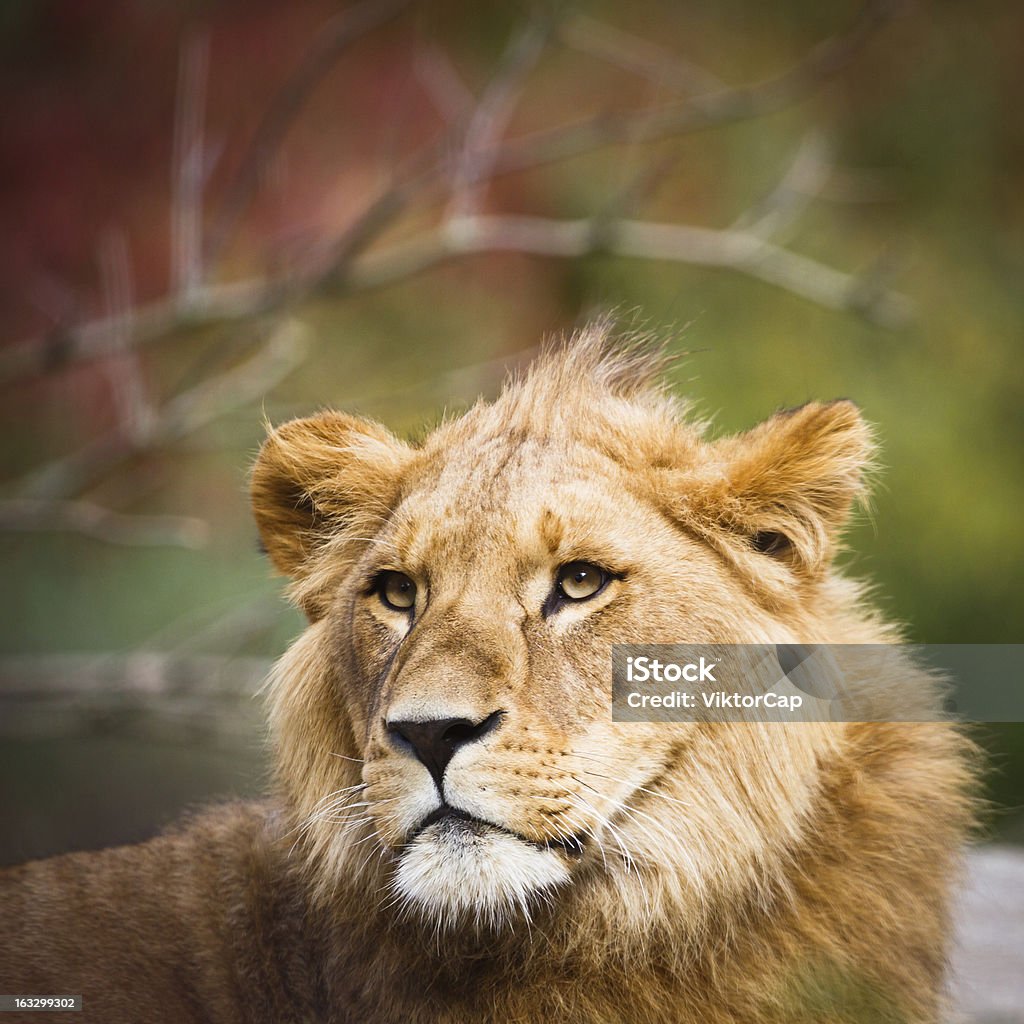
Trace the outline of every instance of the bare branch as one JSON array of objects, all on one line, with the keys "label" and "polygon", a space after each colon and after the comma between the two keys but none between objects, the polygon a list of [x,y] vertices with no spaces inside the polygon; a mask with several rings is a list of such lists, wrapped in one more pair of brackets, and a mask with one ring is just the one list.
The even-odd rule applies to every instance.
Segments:
[{"label": "bare branch", "polygon": [[302,363],[308,354],[308,330],[297,321],[290,319],[279,325],[252,357],[224,373],[201,382],[186,392],[175,397],[163,408],[157,442],[165,444],[175,441],[202,428],[224,414],[261,398]]},{"label": "bare branch", "polygon": [[430,151],[424,151],[414,160],[411,168],[398,176],[397,180],[381,193],[330,247],[330,257],[311,282],[300,284],[292,293],[306,295],[321,290],[329,292],[348,290],[347,271],[357,256],[365,250],[404,213],[413,200],[429,193],[440,183],[442,165],[435,153],[443,148],[440,143]]},{"label": "bare branch", "polygon": [[309,96],[342,55],[360,38],[393,18],[409,4],[411,0],[365,0],[333,18],[324,25],[307,54],[267,109],[241,162],[234,181],[211,228],[206,249],[207,266],[215,265],[254,195],[263,171],[281,144]]},{"label": "bare branch", "polygon": [[206,380],[172,399],[156,414],[150,430],[141,443],[117,434],[103,437],[74,453],[37,469],[21,483],[21,497],[53,500],[78,494],[117,465],[143,451],[172,443],[202,428],[218,417],[260,398],[304,361],[307,350],[304,330],[296,321],[288,320],[272,333],[268,341],[247,360],[216,377]]},{"label": "bare branch", "polygon": [[538,60],[551,31],[550,25],[531,20],[513,39],[507,48],[496,73],[477,104],[466,131],[461,155],[456,165],[453,183],[453,196],[447,216],[466,216],[476,211],[476,190],[490,175],[497,157],[497,149],[510,120],[525,79]]},{"label": "bare branch", "polygon": [[[260,314],[265,296],[266,282],[260,280],[255,291],[251,280],[204,289],[193,296],[190,309],[183,310],[176,299],[164,299],[134,308],[132,344],[139,347],[168,337],[180,330],[234,322]],[[99,359],[117,352],[121,318],[105,315],[75,326],[61,322],[50,334],[0,348],[0,383],[5,383],[46,368],[81,361]]]},{"label": "bare branch", "polygon": [[762,238],[771,238],[778,241],[780,233],[797,221],[812,200],[818,197],[828,181],[833,170],[830,147],[822,132],[812,131],[805,135],[786,173],[772,191],[759,202],[745,212],[731,225],[732,229],[744,231]]},{"label": "bare branch", "polygon": [[121,513],[86,501],[53,501],[24,498],[0,499],[0,530],[20,532],[66,532],[79,533],[112,544],[130,546],[170,546],[197,549],[206,546],[210,536],[209,524],[200,518],[168,515],[137,515]]},{"label": "bare branch", "polygon": [[485,252],[514,251],[551,257],[576,258],[601,251],[631,257],[731,269],[773,284],[831,309],[853,311],[885,327],[902,327],[913,314],[909,301],[879,284],[834,269],[744,231],[639,221],[630,219],[605,220],[600,218],[566,220],[529,216],[480,215],[448,223],[445,227],[365,259],[351,270],[350,285],[358,290],[381,287],[458,257]]},{"label": "bare branch", "polygon": [[[529,347],[497,358],[463,365],[459,367],[420,378],[404,385],[388,385],[372,391],[362,390],[345,395],[332,395],[332,403],[338,407],[384,417],[395,407],[396,400],[406,400],[420,406],[431,406],[441,403],[470,404],[483,393],[494,393],[510,369],[524,367],[537,355],[537,347]],[[235,414],[231,421],[220,424],[217,435],[192,436],[179,443],[178,450],[188,452],[222,451],[229,447],[251,448],[252,442],[252,416]],[[308,403],[299,402],[275,402],[268,400],[263,406],[263,412],[270,421],[276,423],[308,414]],[[164,646],[162,634],[152,640],[153,645]]]},{"label": "bare branch", "polygon": [[111,227],[100,236],[97,253],[104,296],[104,305],[111,322],[115,345],[120,349],[126,348],[132,335],[133,286],[127,238],[123,231]]},{"label": "bare branch", "polygon": [[576,122],[538,131],[506,143],[494,163],[494,175],[513,173],[564,160],[615,144],[635,144],[693,132],[766,115],[787,107],[842,70],[889,17],[892,5],[884,0],[869,0],[851,30],[818,44],[799,62],[780,74],[748,85],[723,89],[658,108],[597,115]]},{"label": "bare branch", "polygon": [[572,47],[650,81],[656,85],[669,88],[682,93],[710,92],[724,88],[725,84],[721,79],[693,62],[639,37],[586,15],[576,12],[565,24],[558,34],[564,43]]},{"label": "bare branch", "polygon": [[19,738],[107,733],[129,733],[179,739],[216,737],[228,739],[253,738],[262,732],[258,703],[253,698],[272,664],[265,659],[201,655],[170,655],[159,651],[124,654],[66,654],[0,658],[0,736]]},{"label": "bare branch", "polygon": [[206,174],[206,155],[204,143],[204,121],[209,61],[209,34],[204,32],[193,35],[183,43],[180,56],[172,160],[171,239],[171,290],[185,305],[203,280],[203,251],[202,234],[203,196]]},{"label": "bare branch", "polygon": [[440,115],[449,124],[458,124],[467,121],[474,107],[475,99],[446,53],[439,47],[433,44],[418,46],[414,59],[414,72]]}]

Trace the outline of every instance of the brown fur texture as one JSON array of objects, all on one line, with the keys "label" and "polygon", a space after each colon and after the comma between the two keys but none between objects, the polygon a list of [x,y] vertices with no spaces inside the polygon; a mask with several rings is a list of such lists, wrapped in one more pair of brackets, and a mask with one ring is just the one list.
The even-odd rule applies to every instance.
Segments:
[{"label": "brown fur texture", "polygon": [[[266,805],[216,807],[178,831],[141,846],[34,863],[1,875],[0,990],[81,992],[91,1021],[592,1022],[934,1021],[941,1012],[950,891],[971,816],[971,747],[954,726],[938,722],[702,724],[614,723],[610,711],[610,644],[617,642],[891,643],[898,638],[833,566],[841,531],[863,490],[872,437],[852,402],[804,405],[737,436],[715,440],[657,385],[661,361],[648,347],[615,345],[600,326],[550,350],[492,403],[480,403],[412,445],[370,422],[332,412],[282,425],[267,440],[252,475],[253,508],[264,544],[311,623],[275,671],[267,690],[278,788]],[[396,726],[443,719],[474,727],[437,782]],[[578,602],[555,593],[561,567],[581,560],[606,570],[604,589]],[[879,700],[889,714],[904,700],[926,712],[936,699],[932,680],[906,662],[906,675]],[[417,588],[411,609],[390,608],[380,595],[384,573],[403,573]]]}]

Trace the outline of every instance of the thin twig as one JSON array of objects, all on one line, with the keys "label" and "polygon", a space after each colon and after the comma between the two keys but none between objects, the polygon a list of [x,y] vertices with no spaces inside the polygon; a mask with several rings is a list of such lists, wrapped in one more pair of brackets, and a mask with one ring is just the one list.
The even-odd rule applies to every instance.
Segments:
[{"label": "thin twig", "polygon": [[429,43],[418,46],[414,58],[414,73],[438,112],[447,123],[452,125],[467,122],[475,105],[474,97],[445,51],[435,44]]},{"label": "thin twig", "polygon": [[850,29],[817,45],[799,62],[782,73],[747,85],[722,89],[658,108],[599,114],[575,122],[537,131],[505,143],[494,163],[494,176],[532,169],[616,144],[648,142],[763,116],[787,107],[842,70],[890,16],[892,5],[884,0],[869,0]]},{"label": "thin twig", "polygon": [[250,358],[220,375],[204,381],[172,399],[156,413],[150,430],[141,443],[118,434],[104,436],[72,454],[56,460],[32,472],[20,485],[20,497],[52,500],[77,495],[120,463],[143,451],[168,445],[200,429],[227,412],[258,399],[301,364],[307,352],[304,329],[291,319],[273,332],[267,342]]},{"label": "thin twig", "polygon": [[733,222],[731,229],[744,231],[762,238],[770,238],[778,242],[781,232],[795,223],[810,203],[820,195],[832,172],[831,151],[825,136],[820,131],[811,131],[805,135],[788,169],[775,188]]},{"label": "thin twig", "polygon": [[[536,356],[538,349],[532,346],[497,358],[468,364],[402,384],[392,382],[373,390],[363,388],[359,393],[332,396],[331,403],[338,408],[385,418],[398,398],[418,407],[447,403],[449,407],[462,403],[470,404],[482,394],[493,394],[510,370],[523,368]],[[223,451],[225,447],[236,446],[250,451],[254,442],[252,417],[244,413],[240,418],[237,414],[235,420],[222,425],[217,435],[192,436],[180,443],[177,449],[188,452]],[[276,423],[308,414],[308,403],[298,402],[276,403],[269,401],[262,407],[266,417]]]},{"label": "thin twig", "polygon": [[347,271],[359,255],[363,252],[401,216],[414,200],[428,194],[440,184],[445,163],[440,155],[444,148],[444,142],[438,141],[416,156],[388,187],[381,192],[329,248],[329,257],[310,281],[298,283],[292,290],[292,296],[304,297],[321,290],[328,293],[348,290]]},{"label": "thin twig", "polygon": [[203,32],[190,36],[181,47],[172,157],[171,247],[171,290],[185,306],[203,279],[203,248],[202,235],[203,195],[206,176],[206,151],[204,143],[204,126],[209,60],[209,33]]},{"label": "thin twig", "polygon": [[516,35],[508,46],[491,81],[485,90],[470,119],[465,135],[462,151],[455,167],[452,186],[452,198],[447,215],[453,217],[468,216],[477,210],[477,189],[492,173],[498,146],[507,128],[526,77],[539,59],[552,28],[551,23],[532,20]]},{"label": "thin twig", "polygon": [[561,40],[573,48],[628,71],[657,85],[685,93],[697,92],[706,93],[721,89],[726,85],[720,78],[693,62],[639,37],[589,16],[576,12],[562,27],[559,33]]}]

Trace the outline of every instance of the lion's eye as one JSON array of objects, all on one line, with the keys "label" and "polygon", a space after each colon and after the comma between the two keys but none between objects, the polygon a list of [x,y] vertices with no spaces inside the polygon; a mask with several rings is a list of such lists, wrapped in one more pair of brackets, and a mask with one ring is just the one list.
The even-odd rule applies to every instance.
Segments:
[{"label": "lion's eye", "polygon": [[557,577],[557,586],[562,596],[573,601],[582,601],[594,596],[603,589],[609,578],[608,573],[596,566],[586,562],[574,562],[561,567]]},{"label": "lion's eye", "polygon": [[377,580],[376,587],[377,594],[384,605],[394,610],[405,611],[412,609],[415,603],[417,590],[415,582],[405,574],[395,571],[386,571],[381,573]]}]

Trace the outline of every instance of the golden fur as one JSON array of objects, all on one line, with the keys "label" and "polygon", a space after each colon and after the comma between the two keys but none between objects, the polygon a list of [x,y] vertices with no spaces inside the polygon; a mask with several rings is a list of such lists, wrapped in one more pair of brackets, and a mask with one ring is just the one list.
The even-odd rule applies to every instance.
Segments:
[{"label": "golden fur", "polygon": [[[102,1020],[198,1020],[206,1003],[217,1021],[618,1022],[936,1020],[941,1005],[951,883],[970,818],[970,747],[953,726],[937,723],[616,724],[610,715],[610,645],[615,642],[891,642],[897,638],[832,566],[840,532],[859,496],[872,450],[870,433],[853,403],[805,404],[736,437],[715,440],[657,385],[659,358],[642,346],[615,346],[598,327],[545,354],[522,379],[411,445],[366,420],[331,412],[285,424],[269,436],[252,475],[253,506],[264,545],[311,624],[276,668],[267,691],[279,795],[264,807],[216,809],[180,832],[134,849],[45,861],[5,875],[0,894],[19,923],[0,978],[6,991],[45,987],[78,992],[107,1008]],[[473,738],[456,748],[439,783],[396,725],[441,719],[473,724]],[[579,560],[607,569],[609,583],[588,601],[551,603],[558,568]],[[387,607],[378,590],[384,572],[406,573],[418,590],[410,612]],[[934,702],[932,681],[919,673],[902,688]],[[458,814],[438,818],[441,795]]]}]

